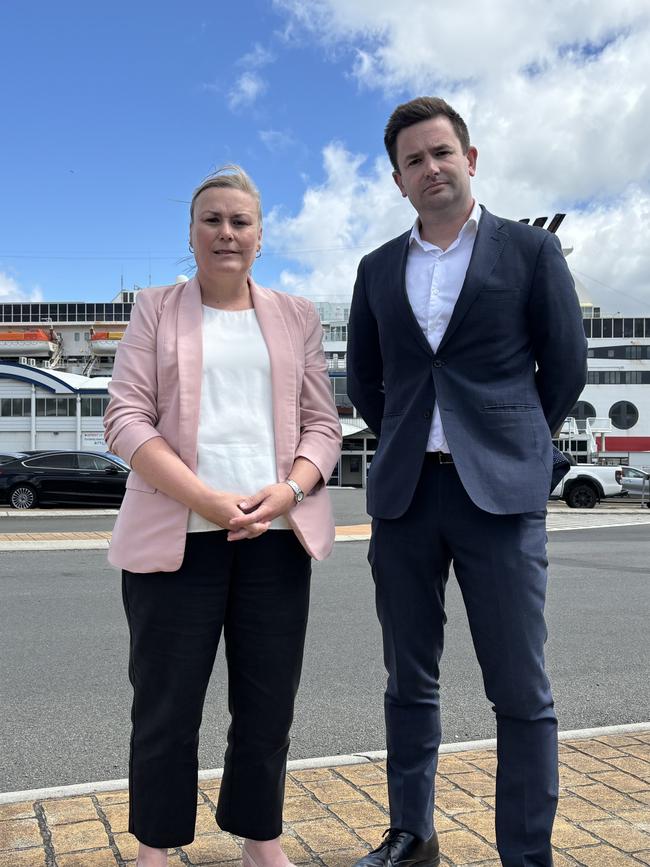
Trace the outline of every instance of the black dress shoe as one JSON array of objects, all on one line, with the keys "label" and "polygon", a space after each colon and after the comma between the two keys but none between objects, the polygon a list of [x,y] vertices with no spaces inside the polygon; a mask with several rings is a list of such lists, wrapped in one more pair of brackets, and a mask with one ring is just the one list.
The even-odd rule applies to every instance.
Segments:
[{"label": "black dress shoe", "polygon": [[410,867],[438,867],[440,863],[439,844],[435,830],[429,839],[424,841],[408,832],[390,828],[386,833],[383,841],[378,847],[356,862],[355,867]]}]

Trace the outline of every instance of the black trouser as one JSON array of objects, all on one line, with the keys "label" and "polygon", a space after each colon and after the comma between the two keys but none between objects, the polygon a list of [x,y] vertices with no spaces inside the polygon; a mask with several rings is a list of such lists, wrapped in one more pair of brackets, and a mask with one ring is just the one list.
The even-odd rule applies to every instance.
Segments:
[{"label": "black trouser", "polygon": [[547,575],[545,512],[497,516],[478,509],[465,492],[455,467],[427,457],[411,506],[400,519],[374,521],[369,557],[376,586],[376,602],[383,633],[385,664],[389,675],[385,699],[388,756],[387,769],[391,825],[426,839],[432,834],[433,790],[441,734],[439,696],[439,665],[443,650],[445,616],[445,593],[451,562],[464,599],[468,620],[487,695],[496,714],[497,731],[496,824],[497,847],[504,867],[552,866],[551,836],[558,794],[557,724],[550,685],[544,667],[545,620],[544,609]]},{"label": "black trouser", "polygon": [[186,845],[194,839],[197,801],[198,735],[205,695],[223,627],[226,646],[231,722],[216,818],[221,828],[240,836],[260,840],[273,839],[281,834],[285,771],[294,701],[299,683],[308,613],[311,560],[291,530],[270,531],[253,540],[227,542],[225,531],[188,534],[183,564],[176,572],[138,573],[123,571],[123,598],[130,631],[129,676],[134,688],[129,776],[130,804],[129,830],[140,842],[159,849]]}]

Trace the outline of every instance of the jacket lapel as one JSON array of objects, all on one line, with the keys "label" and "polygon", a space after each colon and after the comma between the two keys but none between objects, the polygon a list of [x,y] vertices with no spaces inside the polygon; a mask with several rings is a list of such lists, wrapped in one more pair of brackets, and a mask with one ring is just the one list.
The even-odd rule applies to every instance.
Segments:
[{"label": "jacket lapel", "polygon": [[442,351],[475,300],[494,268],[508,239],[508,234],[502,222],[484,208],[480,220],[472,254],[463,285],[448,325],[439,347],[438,352]]},{"label": "jacket lapel", "polygon": [[296,407],[298,403],[296,367],[296,358],[302,347],[295,347],[293,338],[287,323],[280,300],[275,293],[258,285],[249,277],[250,291],[257,319],[269,353],[270,360],[276,459],[279,479],[287,476],[291,468],[297,445]]},{"label": "jacket lapel", "polygon": [[429,355],[433,355],[431,347],[415,316],[408,297],[406,285],[406,268],[410,243],[410,238],[411,230],[402,236],[403,242],[399,259],[397,264],[399,269],[397,280],[391,279],[386,285],[392,286],[399,285],[399,290],[397,294],[393,293],[397,315],[406,329]]},{"label": "jacket lapel", "polygon": [[197,462],[197,442],[202,381],[203,338],[202,333],[202,305],[200,285],[195,276],[182,287],[179,303],[177,322],[177,358],[180,402],[179,415],[179,437],[181,458],[192,470],[196,470]]}]

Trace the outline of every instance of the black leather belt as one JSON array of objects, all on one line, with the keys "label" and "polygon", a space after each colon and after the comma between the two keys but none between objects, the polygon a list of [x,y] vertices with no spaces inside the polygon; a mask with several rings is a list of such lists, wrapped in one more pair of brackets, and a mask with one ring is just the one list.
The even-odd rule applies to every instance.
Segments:
[{"label": "black leather belt", "polygon": [[454,462],[452,455],[449,453],[438,451],[433,452],[426,452],[426,458],[437,464],[453,464]]}]

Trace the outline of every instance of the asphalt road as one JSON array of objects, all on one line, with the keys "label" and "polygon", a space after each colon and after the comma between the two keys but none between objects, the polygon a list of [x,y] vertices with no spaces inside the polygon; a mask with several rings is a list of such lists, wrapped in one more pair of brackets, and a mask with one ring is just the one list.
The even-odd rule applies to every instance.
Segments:
[{"label": "asphalt road", "polygon": [[[57,507],[50,510],[40,510],[36,513],[15,511],[9,516],[0,516],[0,533],[57,532],[76,531],[111,531],[115,522],[116,510],[110,515],[90,515],[78,510],[72,510],[65,516],[48,514],[48,511],[60,512],[61,508]],[[370,522],[365,507],[365,491],[358,489],[330,489],[337,525],[348,525]]]},{"label": "asphalt road", "polygon": [[[30,512],[14,512],[9,516],[0,515],[0,533],[53,532],[78,531],[110,531],[113,527],[117,510],[110,515],[91,515],[79,510],[70,510],[68,515],[48,514],[48,512],[60,512],[59,507],[34,513]],[[365,507],[365,491],[358,489],[338,489],[334,488],[329,490],[332,498],[337,525],[352,525],[370,522]],[[619,508],[633,508],[640,507],[640,498],[639,497],[611,498],[596,507],[594,514]],[[569,511],[565,504],[560,501],[553,501],[552,508]]]},{"label": "asphalt road", "polygon": [[[6,552],[0,555],[0,667],[0,792],[123,777],[127,774],[130,689],[127,678],[127,632],[122,611],[118,573],[106,566],[105,551]],[[649,715],[648,623],[650,616],[650,529],[646,526],[550,533],[551,566],[547,614],[550,636],[547,655],[562,729],[646,721]],[[311,617],[301,691],[296,710],[291,758],[321,756],[384,748],[382,696],[384,682],[379,631],[374,615],[372,584],[365,558],[366,543],[339,543],[329,561],[315,565]],[[445,742],[494,737],[494,719],[483,693],[457,584],[449,581],[447,638],[441,678]],[[227,721],[224,657],[220,654],[206,703],[201,743],[201,768],[221,767]]]}]

